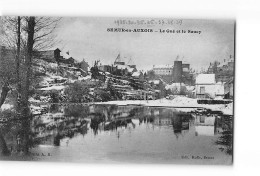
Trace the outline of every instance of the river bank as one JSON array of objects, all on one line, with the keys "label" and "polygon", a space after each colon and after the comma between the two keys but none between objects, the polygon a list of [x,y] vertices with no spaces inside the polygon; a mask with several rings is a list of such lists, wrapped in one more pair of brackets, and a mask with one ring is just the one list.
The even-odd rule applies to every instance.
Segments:
[{"label": "river bank", "polygon": [[[91,105],[95,104],[100,105],[98,104],[111,105],[125,106],[132,105],[140,106],[159,107],[164,107],[177,108],[184,112],[189,112],[197,108],[204,108],[209,109],[213,111],[221,111],[223,114],[228,115],[233,115],[233,103],[225,104],[199,104],[196,99],[186,97],[182,96],[178,96],[171,100],[167,99],[149,100],[120,100],[114,101],[100,102],[80,103],[75,103],[78,104],[86,104]],[[47,103],[37,102],[31,102],[31,108],[34,113],[34,111],[38,111],[42,110],[38,106],[38,104],[45,104]],[[2,106],[2,110],[11,109],[13,106],[7,103],[5,107],[5,105]],[[74,104],[72,103],[56,103],[59,104]]]},{"label": "river bank", "polygon": [[197,99],[194,99],[182,96],[180,96],[170,100],[166,99],[150,100],[130,100],[118,101],[98,102],[93,104],[112,104],[121,106],[132,105],[146,106],[155,107],[164,107],[181,108],[181,111],[189,112],[190,111],[194,108],[204,108],[209,109],[213,111],[221,111],[223,114],[228,115],[233,115],[233,103],[227,104],[198,104]]}]

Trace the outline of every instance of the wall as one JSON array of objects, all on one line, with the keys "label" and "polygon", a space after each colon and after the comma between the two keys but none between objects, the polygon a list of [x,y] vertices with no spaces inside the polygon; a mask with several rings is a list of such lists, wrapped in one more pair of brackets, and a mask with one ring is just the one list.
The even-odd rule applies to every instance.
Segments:
[{"label": "wall", "polygon": [[172,68],[167,68],[169,67],[165,68],[153,68],[153,72],[154,71],[156,75],[172,75]]},{"label": "wall", "polygon": [[[196,97],[199,98],[205,98],[206,93],[207,94],[210,95],[211,98],[216,98],[220,96],[220,97],[224,97],[224,84],[220,83],[222,84],[217,83],[219,84],[208,84],[202,85],[204,84],[197,85],[195,86],[196,90]],[[201,87],[205,87],[205,94],[201,95],[200,90]]]}]

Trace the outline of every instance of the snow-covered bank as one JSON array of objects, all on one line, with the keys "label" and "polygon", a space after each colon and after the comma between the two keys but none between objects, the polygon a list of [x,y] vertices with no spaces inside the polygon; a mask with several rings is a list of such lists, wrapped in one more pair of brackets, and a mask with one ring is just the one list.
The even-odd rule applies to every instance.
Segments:
[{"label": "snow-covered bank", "polygon": [[2,112],[3,110],[7,110],[13,108],[13,105],[9,104],[3,104],[1,107]]},{"label": "snow-covered bank", "polygon": [[114,101],[104,102],[94,103],[97,104],[106,104],[125,105],[138,105],[156,107],[166,107],[183,108],[180,110],[185,111],[191,111],[193,107],[194,108],[205,108],[210,109],[214,111],[222,111],[224,114],[229,115],[233,115],[233,103],[227,104],[211,104],[213,105],[207,104],[199,104],[197,103],[197,99],[188,98],[186,97],[181,96],[177,97],[172,100],[163,99],[155,100],[134,100]]}]

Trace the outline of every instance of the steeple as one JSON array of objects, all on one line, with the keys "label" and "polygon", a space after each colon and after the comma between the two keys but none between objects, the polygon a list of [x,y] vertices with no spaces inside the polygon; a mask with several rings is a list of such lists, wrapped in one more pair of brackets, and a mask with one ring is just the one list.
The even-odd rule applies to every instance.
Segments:
[{"label": "steeple", "polygon": [[120,54],[121,53],[119,53],[114,62],[114,65],[125,65],[125,63],[126,62],[122,61]]}]

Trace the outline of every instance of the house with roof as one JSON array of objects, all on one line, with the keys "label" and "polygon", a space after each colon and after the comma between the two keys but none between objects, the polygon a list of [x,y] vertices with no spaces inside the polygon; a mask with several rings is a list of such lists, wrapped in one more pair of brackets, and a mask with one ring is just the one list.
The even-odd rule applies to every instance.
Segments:
[{"label": "house with roof", "polygon": [[217,83],[215,78],[215,74],[198,74],[196,78],[195,87],[195,93],[197,98],[213,98],[211,99],[220,98],[224,98],[224,84],[223,82],[219,82]]},{"label": "house with roof", "polygon": [[132,60],[131,57],[127,64],[123,61],[127,58],[125,56],[124,59],[121,57],[120,53],[119,53],[114,62],[114,66],[111,66],[115,68],[112,68],[112,71],[120,72],[122,76],[123,75],[132,74],[132,73],[137,71],[136,66]]},{"label": "house with roof", "polygon": [[90,71],[90,67],[88,63],[89,62],[84,61],[86,60],[84,59],[79,63],[79,67],[87,73]]},{"label": "house with roof", "polygon": [[226,82],[225,81],[224,86],[225,98],[228,99],[233,98],[234,94],[234,78],[233,77],[231,78]]},{"label": "house with roof", "polygon": [[136,66],[132,59],[133,58],[130,58],[127,64],[130,68],[136,69]]},{"label": "house with roof", "polygon": [[137,71],[132,73],[132,77],[133,77],[140,80],[144,80],[144,75],[141,71]]},{"label": "house with roof", "polygon": [[120,53],[119,53],[114,62],[114,65],[125,65],[125,63],[122,59],[120,55]]},{"label": "house with roof", "polygon": [[35,57],[40,59],[45,60],[45,61],[54,63],[58,61],[60,57],[60,52],[61,52],[59,48],[55,48],[57,49],[49,50],[41,51],[37,51],[37,53],[35,53]]}]

